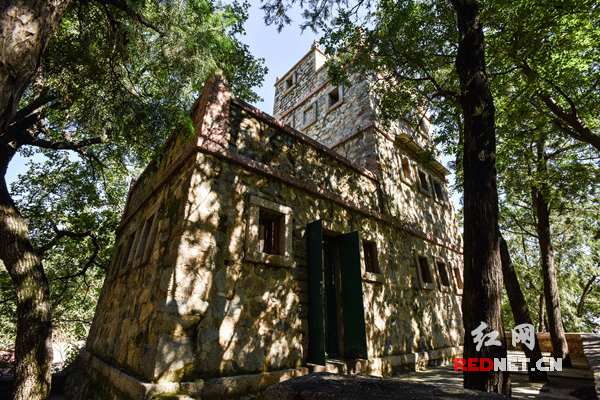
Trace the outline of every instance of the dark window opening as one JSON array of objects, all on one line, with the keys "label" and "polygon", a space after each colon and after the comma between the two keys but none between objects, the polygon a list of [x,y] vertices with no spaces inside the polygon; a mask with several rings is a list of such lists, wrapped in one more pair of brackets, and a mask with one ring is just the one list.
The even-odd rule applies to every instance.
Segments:
[{"label": "dark window opening", "polygon": [[285,89],[287,90],[291,88],[294,84],[294,75],[292,74],[286,79],[285,84]]},{"label": "dark window opening", "polygon": [[121,262],[121,258],[123,257],[123,243],[121,243],[118,248],[115,258],[114,263],[117,267],[120,266]]},{"label": "dark window opening", "polygon": [[459,267],[454,267],[454,275],[456,279],[456,284],[458,289],[462,290],[463,288],[463,281],[460,269]]},{"label": "dark window opening", "polygon": [[438,273],[440,277],[441,281],[442,286],[450,287],[450,282],[447,269],[446,264],[442,262],[438,262],[437,265],[438,269]]},{"label": "dark window opening", "polygon": [[444,196],[441,183],[435,180],[432,180],[433,184],[434,191],[435,195],[438,200],[442,201],[444,200]]},{"label": "dark window opening", "polygon": [[274,211],[261,208],[259,212],[259,223],[258,252],[269,254],[282,255],[284,254],[284,240],[283,236],[284,230],[284,214]]},{"label": "dark window opening", "polygon": [[375,242],[363,240],[363,250],[364,254],[365,270],[372,273],[380,273],[378,262],[377,253],[377,247]]},{"label": "dark window opening", "polygon": [[422,281],[425,283],[432,283],[434,282],[429,265],[427,258],[419,256],[418,258],[419,262],[419,269],[420,267]]},{"label": "dark window opening", "polygon": [[423,171],[419,171],[419,177],[420,185],[421,189],[427,192],[429,192],[429,186],[427,178],[427,173],[426,175]]},{"label": "dark window opening", "polygon": [[328,100],[329,107],[331,107],[338,103],[340,100],[340,93],[339,88],[335,88],[329,92],[328,96],[329,102]]}]

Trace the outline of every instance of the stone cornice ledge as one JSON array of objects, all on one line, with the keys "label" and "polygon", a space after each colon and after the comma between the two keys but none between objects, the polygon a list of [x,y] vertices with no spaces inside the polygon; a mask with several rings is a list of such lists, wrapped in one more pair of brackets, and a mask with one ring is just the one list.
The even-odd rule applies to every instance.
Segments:
[{"label": "stone cornice ledge", "polygon": [[231,150],[225,148],[220,145],[206,138],[199,138],[198,145],[198,151],[204,152],[237,164],[247,168],[253,171],[278,180],[284,183],[333,202],[344,207],[352,209],[366,216],[374,218],[396,227],[431,243],[441,246],[458,253],[462,255],[462,249],[458,246],[403,223],[391,217],[370,209],[320,187],[313,183],[305,181],[271,166],[256,161]]}]

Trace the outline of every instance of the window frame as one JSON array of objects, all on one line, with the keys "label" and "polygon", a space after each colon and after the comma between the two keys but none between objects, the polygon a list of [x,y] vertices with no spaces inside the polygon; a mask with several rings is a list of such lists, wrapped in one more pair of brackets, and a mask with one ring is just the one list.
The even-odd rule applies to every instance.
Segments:
[{"label": "window frame", "polygon": [[[436,273],[432,269],[431,263],[430,261],[430,257],[422,253],[415,252],[415,266],[417,271],[417,275],[421,289],[426,290],[434,290],[437,284],[436,281]],[[432,282],[425,282],[422,275],[420,259],[424,259],[427,261],[427,265],[429,272],[430,277],[431,275]]]},{"label": "window frame", "polygon": [[[400,155],[401,180],[405,183],[410,186],[413,186],[414,182],[414,177],[413,179],[414,172],[414,168],[411,164],[410,158],[406,157],[407,156]],[[408,178],[406,175],[406,169],[410,175]]]},{"label": "window frame", "polygon": [[[455,292],[458,296],[463,294],[464,282],[464,266],[463,268],[458,264],[450,264],[452,267],[452,274],[454,279],[453,280]],[[458,275],[456,272],[458,269]],[[459,285],[459,281],[460,279],[460,283]],[[463,286],[463,288],[460,287]]]},{"label": "window frame", "polygon": [[[426,171],[420,168],[417,168],[417,185],[419,189],[419,191],[428,196],[432,197],[431,189],[430,176]],[[425,189],[423,186],[423,181],[424,182],[428,185]]]},{"label": "window frame", "polygon": [[[344,99],[344,91],[343,86],[335,86],[328,90],[326,95],[327,105],[327,112],[328,112],[332,111],[338,107],[343,103]],[[331,103],[331,96],[333,92],[334,92],[337,91],[337,95],[338,99],[335,103]]]},{"label": "window frame", "polygon": [[284,80],[284,95],[286,95],[290,92],[296,87],[297,83],[297,71],[294,71],[290,73],[289,72],[288,76],[284,77],[283,82]]},{"label": "window frame", "polygon": [[[446,196],[444,192],[443,184],[437,179],[432,176],[434,175],[430,175],[430,184],[432,197],[438,202],[442,204],[446,203]],[[440,194],[436,188],[436,184],[439,188]]]},{"label": "window frame", "polygon": [[[438,276],[438,285],[441,291],[448,292],[453,292],[453,274],[450,269],[450,263],[446,260],[440,257],[434,257],[435,269]],[[443,280],[440,274],[439,264],[443,264],[445,269],[449,285],[444,285]]]},{"label": "window frame", "polygon": [[[292,208],[269,201],[259,197],[251,195],[249,199],[249,207],[247,224],[246,245],[246,250],[245,259],[254,262],[287,267],[293,267],[292,248]],[[272,254],[258,251],[259,241],[259,237],[260,215],[261,209],[281,214],[280,229],[281,253],[283,254]]]},{"label": "window frame", "polygon": [[[381,260],[379,256],[380,250],[380,243],[376,236],[374,235],[365,234],[361,231],[360,240],[361,264],[362,276],[363,280],[375,283],[383,283],[383,279],[382,268]],[[371,243],[374,247],[375,256],[377,268],[377,272],[367,271],[367,261],[365,243]]]}]

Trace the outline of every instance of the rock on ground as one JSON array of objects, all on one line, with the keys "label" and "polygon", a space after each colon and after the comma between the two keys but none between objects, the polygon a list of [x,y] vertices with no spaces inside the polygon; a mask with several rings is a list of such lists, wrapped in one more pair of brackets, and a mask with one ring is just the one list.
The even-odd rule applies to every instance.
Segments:
[{"label": "rock on ground", "polygon": [[461,388],[447,387],[385,379],[376,377],[360,375],[344,375],[328,373],[314,373],[308,375],[291,379],[277,384],[267,389],[265,395],[265,400],[335,400],[339,399],[352,400],[376,399],[381,400],[403,399],[418,400],[433,399],[440,400],[499,399],[508,399],[508,397],[500,394],[480,392]]}]

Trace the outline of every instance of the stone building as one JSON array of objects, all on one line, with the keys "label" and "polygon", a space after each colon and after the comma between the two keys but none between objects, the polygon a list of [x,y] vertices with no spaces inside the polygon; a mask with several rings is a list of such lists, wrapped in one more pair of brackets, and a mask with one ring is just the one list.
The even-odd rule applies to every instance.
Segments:
[{"label": "stone building", "polygon": [[444,361],[462,352],[461,290],[461,237],[448,191],[445,169],[438,160],[420,163],[431,141],[427,115],[422,112],[385,130],[378,124],[370,80],[356,76],[348,87],[331,86],[323,67],[326,57],[316,46],[275,84],[275,118],[234,97],[223,79],[211,78],[191,111],[196,135],[176,133],[166,143],[160,159],[148,166],[130,190],[111,261],[85,349],[79,355],[79,370],[72,377],[72,397],[143,399],[170,393],[197,398],[233,398],[290,377],[326,368],[388,376],[424,364]]}]

